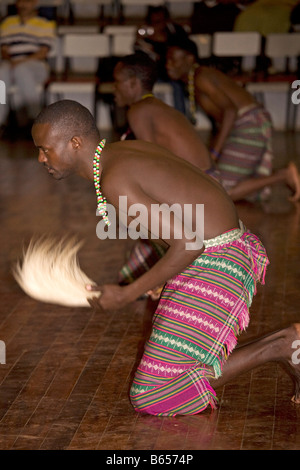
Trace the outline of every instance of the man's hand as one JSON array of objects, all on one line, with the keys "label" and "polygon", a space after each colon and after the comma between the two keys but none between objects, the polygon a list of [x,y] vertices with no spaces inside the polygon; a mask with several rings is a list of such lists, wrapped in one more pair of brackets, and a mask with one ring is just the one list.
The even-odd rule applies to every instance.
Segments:
[{"label": "man's hand", "polygon": [[125,306],[130,302],[126,294],[126,287],[122,287],[116,284],[107,284],[99,286],[92,286],[90,285],[86,286],[87,291],[95,291],[95,297],[90,298],[89,301],[90,305],[95,309],[107,311],[120,309]]},{"label": "man's hand", "polygon": [[151,299],[152,300],[154,301],[159,300],[160,297],[163,289],[163,286],[153,289],[148,291],[147,293]]}]

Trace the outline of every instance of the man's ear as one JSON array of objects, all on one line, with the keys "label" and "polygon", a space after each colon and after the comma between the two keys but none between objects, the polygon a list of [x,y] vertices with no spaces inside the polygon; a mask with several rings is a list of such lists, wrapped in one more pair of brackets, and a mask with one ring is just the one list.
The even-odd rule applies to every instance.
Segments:
[{"label": "man's ear", "polygon": [[193,54],[187,54],[186,56],[186,60],[188,65],[191,66],[194,64],[195,60],[195,58]]},{"label": "man's ear", "polygon": [[71,143],[72,147],[74,150],[78,150],[80,147],[82,143],[81,138],[77,136],[73,136],[71,139]]},{"label": "man's ear", "polygon": [[131,89],[135,89],[139,82],[139,79],[135,76],[131,76],[133,77],[130,77],[129,81]]}]

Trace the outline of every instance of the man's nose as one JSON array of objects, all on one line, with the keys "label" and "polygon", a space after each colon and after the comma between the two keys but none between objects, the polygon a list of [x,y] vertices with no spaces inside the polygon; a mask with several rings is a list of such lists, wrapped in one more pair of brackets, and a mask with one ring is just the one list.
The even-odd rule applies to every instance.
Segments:
[{"label": "man's nose", "polygon": [[38,159],[39,162],[42,163],[46,162],[47,160],[47,159],[43,151],[41,150],[39,150]]}]

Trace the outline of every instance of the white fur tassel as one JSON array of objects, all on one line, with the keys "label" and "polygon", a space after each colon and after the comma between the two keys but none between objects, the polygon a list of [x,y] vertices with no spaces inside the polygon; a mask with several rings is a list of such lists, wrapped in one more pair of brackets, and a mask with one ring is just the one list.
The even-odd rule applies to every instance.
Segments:
[{"label": "white fur tassel", "polygon": [[85,287],[88,284],[95,285],[95,282],[90,279],[86,275],[81,269],[78,262],[77,255],[82,243],[75,240],[75,238],[58,240],[54,238],[49,238],[43,237],[36,240],[32,239],[29,244],[28,248],[23,253],[23,258],[13,267],[13,274],[17,282],[27,295],[39,301],[74,307],[90,306],[87,298],[97,296],[97,292],[89,293]]}]

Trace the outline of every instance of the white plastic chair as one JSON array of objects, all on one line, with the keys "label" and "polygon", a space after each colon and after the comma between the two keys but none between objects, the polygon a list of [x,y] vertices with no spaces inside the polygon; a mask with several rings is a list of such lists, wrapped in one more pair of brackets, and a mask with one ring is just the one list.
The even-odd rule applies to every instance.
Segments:
[{"label": "white plastic chair", "polygon": [[[291,85],[294,80],[298,78],[296,73],[297,61],[300,56],[300,33],[281,33],[271,34],[266,37],[265,48],[265,56],[271,60],[276,67],[281,59],[281,63],[278,73],[267,73],[265,78],[256,82],[252,82],[247,85],[247,90],[258,98],[264,104],[264,97],[266,93],[284,93],[286,96],[286,129],[290,129],[290,120],[292,120],[291,127],[293,129],[295,124],[296,112],[296,107],[292,107],[291,96],[293,91]],[[294,67],[294,71],[291,65],[292,63]]]},{"label": "white plastic chair", "polygon": [[[105,16],[110,17],[114,17],[116,4],[115,0],[68,0],[68,8],[69,10],[68,15],[70,20],[88,18],[98,18],[101,20],[103,20]],[[106,7],[108,14],[104,15]]]},{"label": "white plastic chair", "polygon": [[212,36],[208,34],[192,34],[188,36],[197,46],[199,59],[200,58],[208,58],[211,56],[212,50]]},{"label": "white plastic chair", "polygon": [[136,37],[136,32],[134,31],[135,32],[123,33],[119,33],[112,35],[111,40],[111,55],[114,56],[122,56],[126,55],[131,54],[134,52],[134,45]]},{"label": "white plastic chair", "polygon": [[[251,73],[255,69],[257,57],[261,54],[262,37],[259,33],[254,31],[252,32],[218,32],[213,34],[212,45],[212,54],[216,57],[220,58],[231,57],[239,57],[242,59],[241,64],[241,72]],[[240,79],[247,77],[238,77]]]},{"label": "white plastic chair", "polygon": [[140,18],[145,18],[147,12],[148,6],[165,6],[165,0],[119,0],[120,17],[125,20],[133,17]]},{"label": "white plastic chair", "polygon": [[54,77],[47,87],[47,95],[55,95],[59,100],[65,93],[95,93],[95,88],[97,80],[96,73],[98,66],[98,59],[110,56],[109,37],[102,33],[96,34],[66,34],[62,39],[62,58],[65,63],[64,72],[62,76]]},{"label": "white plastic chair", "polygon": [[193,13],[194,1],[192,0],[167,0],[165,3],[166,7],[167,7],[170,14],[171,18],[177,18],[177,17],[190,19],[190,18]]}]

